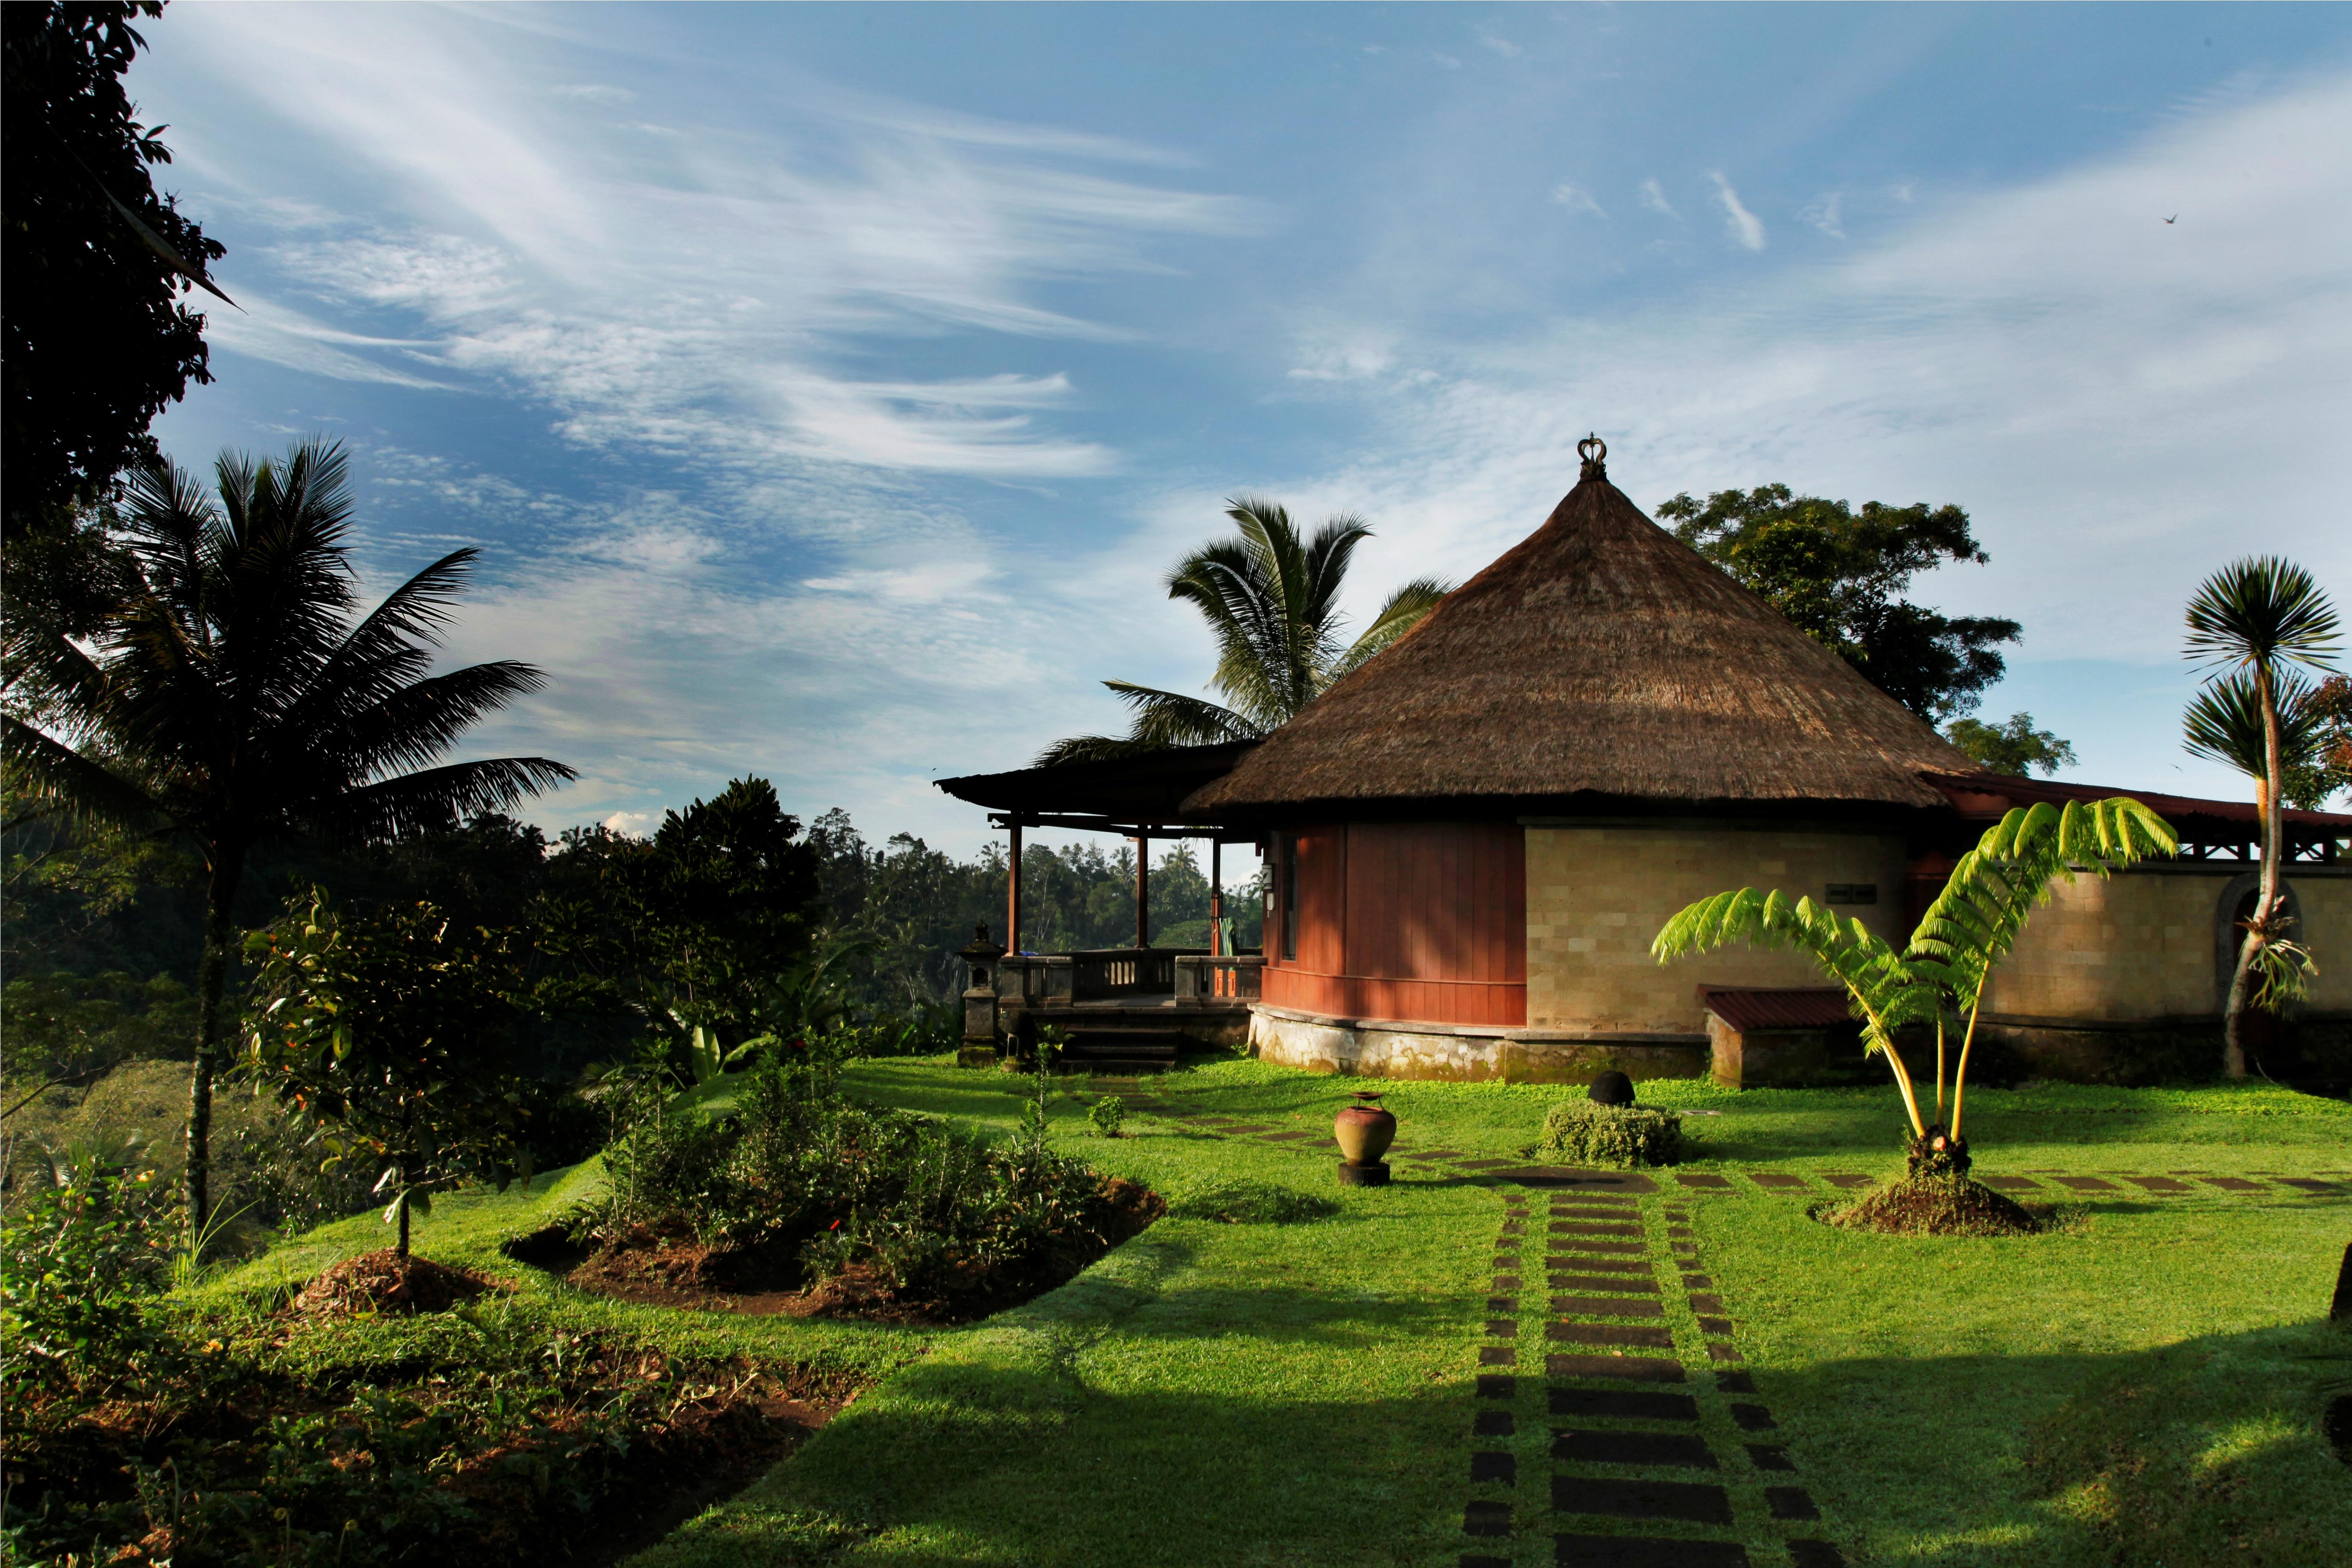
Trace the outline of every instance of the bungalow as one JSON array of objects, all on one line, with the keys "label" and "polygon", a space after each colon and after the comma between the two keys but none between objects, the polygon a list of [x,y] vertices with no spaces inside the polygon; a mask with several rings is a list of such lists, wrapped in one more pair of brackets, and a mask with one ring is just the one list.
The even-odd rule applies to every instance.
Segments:
[{"label": "bungalow", "polygon": [[[1450,595],[1419,626],[1261,742],[942,781],[1013,831],[1040,823],[1254,844],[1272,865],[1263,955],[1188,955],[1245,1022],[1256,1055],[1303,1068],[1387,1077],[1580,1081],[1603,1069],[1746,1082],[1801,1080],[1841,1054],[1843,1005],[1799,955],[1735,949],[1658,965],[1649,944],[1668,916],[1697,897],[1748,884],[1811,896],[1892,931],[1907,931],[1958,854],[2012,805],[2132,793],[2169,819],[2183,841],[2178,858],[2061,885],[1998,975],[1988,1005],[1989,1036],[2043,1077],[2145,1077],[2175,1060],[2216,1061],[2236,924],[2251,907],[2260,830],[2252,805],[1990,775],[1760,599],[1654,522],[1608,480],[1598,441],[1586,443],[1580,479],[1539,529]],[[2352,869],[2339,858],[2352,816],[2288,812],[2289,904],[2321,966],[2305,1010],[2273,1048],[2340,1058],[2352,1033]]]}]

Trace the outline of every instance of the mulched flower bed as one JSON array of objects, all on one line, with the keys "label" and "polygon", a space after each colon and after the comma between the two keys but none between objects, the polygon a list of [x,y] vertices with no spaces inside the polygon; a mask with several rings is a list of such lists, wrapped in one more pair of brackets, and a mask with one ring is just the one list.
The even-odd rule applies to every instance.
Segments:
[{"label": "mulched flower bed", "polygon": [[1058,1287],[1167,1213],[1161,1195],[1123,1177],[1102,1182],[1092,1229],[1072,1230],[1020,1270],[974,1266],[957,1269],[949,1287],[919,1294],[904,1292],[878,1268],[857,1262],[823,1279],[808,1280],[793,1247],[737,1248],[705,1246],[682,1219],[658,1226],[636,1225],[590,1249],[572,1243],[561,1228],[551,1228],[509,1245],[510,1257],[557,1274],[576,1288],[642,1304],[745,1315],[822,1317],[916,1325],[940,1325],[969,1321],[1008,1309]]}]

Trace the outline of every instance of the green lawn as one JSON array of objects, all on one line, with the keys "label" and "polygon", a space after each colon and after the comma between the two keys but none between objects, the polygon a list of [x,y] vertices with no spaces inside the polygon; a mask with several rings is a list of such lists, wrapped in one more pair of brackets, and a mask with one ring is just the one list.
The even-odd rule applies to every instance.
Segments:
[{"label": "green lawn", "polygon": [[[1078,1101],[1056,1104],[1056,1138],[1108,1171],[1144,1180],[1174,1200],[1243,1180],[1336,1197],[1337,1216],[1287,1226],[1166,1218],[1061,1291],[967,1330],[919,1331],[670,1312],[580,1295],[501,1257],[497,1243],[545,1224],[595,1177],[587,1167],[532,1192],[447,1200],[417,1232],[420,1251],[494,1268],[583,1318],[880,1379],[789,1463],[635,1561],[644,1568],[728,1563],[1446,1564],[1469,1550],[1549,1563],[1544,1420],[1521,1416],[1517,1493],[1469,1482],[1473,1391],[1505,1188],[1402,1161],[1389,1189],[1338,1189],[1328,1144],[1269,1145],[1139,1117],[1116,1142],[1087,1137]],[[1832,1190],[1767,1194],[1736,1173],[1899,1171],[1892,1090],[1726,1091],[1693,1083],[1644,1085],[1644,1101],[1721,1113],[1689,1119],[1695,1169],[1734,1173],[1730,1193],[1662,1192],[1642,1207],[1687,1204],[1701,1254],[1822,1521],[1806,1527],[1859,1562],[1946,1564],[2339,1563],[2352,1534],[2352,1475],[2316,1435],[2322,1392],[2352,1389],[2352,1338],[2320,1322],[2352,1222],[2352,1199],[2290,1193],[2095,1197],[2058,1233],[2015,1240],[1929,1241],[1857,1236],[1805,1217]],[[1977,1090],[1969,1110],[1980,1171],[2317,1175],[2352,1172],[2352,1107],[2262,1089]],[[1556,1087],[1384,1085],[1403,1127],[1399,1148],[1510,1157],[1533,1138]],[[1171,1075],[1160,1091],[1180,1105],[1325,1130],[1346,1083],[1233,1060]],[[1024,1084],[1003,1076],[902,1061],[853,1068],[857,1093],[1009,1130]],[[329,1227],[246,1268],[218,1288],[258,1285],[383,1242],[364,1218]],[[1465,1541],[1462,1508],[1475,1496],[1515,1500],[1520,1523],[1510,1542]],[[1784,1535],[1746,1500],[1732,1529],[1759,1568],[1785,1568]]]}]

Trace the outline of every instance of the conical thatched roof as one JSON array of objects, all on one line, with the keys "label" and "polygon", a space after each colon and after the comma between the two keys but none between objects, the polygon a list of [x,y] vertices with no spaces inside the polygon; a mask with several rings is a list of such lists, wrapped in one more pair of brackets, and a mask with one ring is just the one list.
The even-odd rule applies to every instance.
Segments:
[{"label": "conical thatched roof", "polygon": [[1335,686],[1184,805],[1188,814],[1228,813],[1312,803],[1433,803],[1472,799],[1675,805],[1813,802],[1941,809],[1948,802],[1919,774],[1969,771],[1975,765],[1923,721],[1703,557],[1647,519],[1591,458],[1584,476],[1540,529],[1449,596],[1409,636]]}]

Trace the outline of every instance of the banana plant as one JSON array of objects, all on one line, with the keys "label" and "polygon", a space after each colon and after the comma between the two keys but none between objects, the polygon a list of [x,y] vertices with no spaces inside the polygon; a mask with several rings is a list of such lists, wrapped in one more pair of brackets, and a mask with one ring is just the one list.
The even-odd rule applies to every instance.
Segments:
[{"label": "banana plant", "polygon": [[1899,1031],[1935,1021],[1940,1009],[1935,976],[1896,952],[1858,919],[1843,918],[1805,896],[1791,901],[1782,891],[1744,888],[1696,901],[1670,919],[1653,942],[1653,956],[1661,963],[1735,944],[1785,948],[1802,952],[1846,992],[1852,1010],[1863,1022],[1865,1054],[1887,1058],[1913,1132],[1923,1142],[1928,1138],[1911,1076],[1896,1045]]},{"label": "banana plant", "polygon": [[[2103,878],[2140,860],[2177,851],[2178,837],[2161,816],[2137,800],[2120,797],[2012,808],[1961,858],[1900,953],[1857,919],[1843,919],[1807,899],[1743,889],[1698,900],[1669,920],[1652,944],[1659,963],[1738,942],[1801,951],[1846,990],[1853,1011],[1863,1020],[1865,1053],[1887,1058],[1913,1133],[1914,1166],[1964,1174],[1969,1163],[1961,1126],[1966,1074],[1990,976],[2013,948],[2033,910],[2048,902],[2054,881],[2086,871]],[[1897,1047],[1898,1032],[1932,1026],[1936,1033],[1934,1121],[1923,1115],[1916,1086]],[[1960,1045],[1952,1074],[1949,1128],[1944,1124],[1948,1039],[1956,1032]]]},{"label": "banana plant", "polygon": [[[1960,1138],[1961,1098],[1967,1092],[1969,1059],[1993,970],[2016,944],[2030,914],[2050,901],[2052,884],[2086,871],[2105,879],[2127,866],[2181,847],[2170,824],[2128,795],[2112,795],[2105,800],[2016,807],[1992,826],[1956,866],[1911,936],[1910,954],[1916,963],[1938,969],[1950,1019],[1960,1030],[1960,1055],[1952,1077],[1952,1140]],[[1936,1102],[1939,1112],[1944,1103],[1944,1017],[1937,1018],[1936,1038]]]}]

